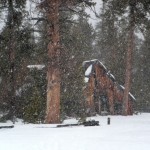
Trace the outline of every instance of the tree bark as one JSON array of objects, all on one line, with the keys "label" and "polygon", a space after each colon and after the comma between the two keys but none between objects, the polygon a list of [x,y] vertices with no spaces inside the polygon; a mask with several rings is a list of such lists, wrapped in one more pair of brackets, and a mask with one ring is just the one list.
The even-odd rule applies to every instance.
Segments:
[{"label": "tree bark", "polygon": [[15,83],[16,85],[15,76],[15,48],[14,37],[15,39],[14,34],[14,25],[15,27],[14,20],[13,16],[14,14],[13,2],[14,1],[10,0],[8,2],[8,17],[7,22],[9,34],[10,35],[9,38],[9,42],[8,46],[9,52],[9,66],[10,64],[9,70],[9,74],[10,88],[9,92],[10,98],[9,103],[9,107],[10,113],[9,111],[10,117],[10,118],[13,122],[14,124],[15,120],[15,116],[16,114],[15,112],[16,108],[15,110],[16,96],[16,88],[14,87],[16,87]]},{"label": "tree bark", "polygon": [[61,79],[60,74],[60,42],[59,23],[59,12],[60,0],[45,0],[43,4],[44,4],[44,7],[42,7],[46,10],[46,14],[49,24],[49,30],[48,28],[49,39],[50,41],[48,45],[48,61],[47,80],[47,105],[46,114],[45,123],[60,123],[60,83]]},{"label": "tree bark", "polygon": [[136,3],[134,0],[130,0],[129,4],[130,8],[130,12],[129,17],[130,18],[129,23],[129,30],[128,45],[126,60],[126,65],[125,80],[125,87],[123,101],[123,115],[128,115],[129,105],[128,106],[129,100],[129,93],[131,85],[131,81],[132,67],[132,55],[134,47],[134,37],[135,21],[135,16],[134,11]]}]

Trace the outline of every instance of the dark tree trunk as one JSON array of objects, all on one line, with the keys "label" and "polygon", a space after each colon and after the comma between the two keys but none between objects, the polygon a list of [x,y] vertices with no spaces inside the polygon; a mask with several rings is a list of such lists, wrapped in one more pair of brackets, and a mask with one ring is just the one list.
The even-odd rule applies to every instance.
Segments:
[{"label": "dark tree trunk", "polygon": [[14,21],[13,17],[14,13],[13,6],[13,2],[14,1],[10,0],[8,2],[8,17],[7,22],[9,34],[9,41],[8,45],[9,53],[9,67],[10,65],[9,71],[9,75],[10,87],[9,94],[10,98],[9,103],[9,109],[10,113],[9,111],[10,118],[14,123],[15,121],[15,114],[16,116],[15,109],[16,94],[16,90],[15,85],[16,84],[15,79],[15,46],[14,37],[15,39],[14,34]]},{"label": "dark tree trunk", "polygon": [[136,3],[135,0],[130,0],[129,3],[130,8],[130,12],[129,17],[130,17],[129,24],[129,30],[128,45],[126,60],[126,65],[125,80],[125,86],[123,102],[123,115],[128,115],[129,105],[128,106],[129,102],[129,93],[131,86],[131,82],[132,66],[132,55],[134,47],[134,37],[135,21],[135,16],[134,12]]}]

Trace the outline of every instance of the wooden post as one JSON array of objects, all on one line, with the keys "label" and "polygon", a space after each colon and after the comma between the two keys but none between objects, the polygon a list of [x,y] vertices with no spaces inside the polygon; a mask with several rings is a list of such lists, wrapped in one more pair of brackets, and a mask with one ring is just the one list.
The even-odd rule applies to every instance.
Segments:
[{"label": "wooden post", "polygon": [[107,124],[110,125],[110,118],[108,116],[107,120]]},{"label": "wooden post", "polygon": [[98,102],[98,112],[101,116],[101,99],[99,99]]}]

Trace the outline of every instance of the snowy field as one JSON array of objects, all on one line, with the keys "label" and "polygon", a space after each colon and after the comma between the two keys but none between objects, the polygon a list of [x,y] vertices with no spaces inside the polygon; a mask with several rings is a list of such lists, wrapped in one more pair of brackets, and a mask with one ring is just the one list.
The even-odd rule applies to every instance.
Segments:
[{"label": "snowy field", "polygon": [[[100,126],[92,127],[82,127],[84,126],[75,127],[53,128],[56,125],[47,125],[23,124],[19,123],[15,125],[14,129],[0,129],[0,150],[150,150],[150,114],[143,113],[139,115],[124,117],[126,116],[110,116],[111,120],[111,125],[107,125],[107,116],[103,117],[101,116],[90,118],[100,121]],[[75,120],[71,119],[72,120],[66,120],[65,123],[75,123]],[[6,125],[6,124],[0,124],[1,125]],[[7,123],[7,125],[10,124],[11,123]]]}]

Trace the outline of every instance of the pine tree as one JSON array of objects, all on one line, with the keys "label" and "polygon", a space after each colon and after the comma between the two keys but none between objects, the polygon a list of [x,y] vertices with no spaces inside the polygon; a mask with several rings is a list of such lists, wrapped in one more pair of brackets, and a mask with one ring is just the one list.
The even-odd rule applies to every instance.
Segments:
[{"label": "pine tree", "polygon": [[76,4],[84,2],[89,5],[93,4],[88,1],[79,1],[73,0],[67,1],[69,0],[64,1],[58,0],[46,0],[42,2],[41,3],[39,7],[45,10],[45,14],[49,25],[48,33],[51,35],[49,35],[48,54],[48,62],[47,81],[48,81],[47,88],[47,108],[46,123],[59,123],[60,121],[60,85],[61,81],[60,70],[61,50],[62,47],[60,43],[60,27],[59,29],[60,20],[59,9],[61,5],[63,9],[64,8],[68,6],[75,6]]},{"label": "pine tree", "polygon": [[62,110],[61,111],[68,116],[78,116],[82,115],[82,112],[84,115],[84,106],[85,100],[83,94],[84,80],[84,74],[82,66],[83,61],[87,60],[92,59],[94,35],[94,31],[92,27],[88,22],[88,19],[86,14],[83,8],[83,12],[81,13],[76,21],[72,19],[72,23],[73,21],[75,22],[74,24],[70,24],[66,23],[66,26],[63,26],[62,38],[63,38],[61,42],[62,42],[66,51],[67,55],[64,56],[61,63],[63,72],[62,75],[62,82],[61,101],[62,105],[61,106]]},{"label": "pine tree", "polygon": [[45,72],[46,73],[44,69],[39,70],[36,68],[29,68],[28,70],[28,74],[26,78],[26,81],[23,87],[22,86],[22,90],[20,93],[20,98],[22,99],[22,103],[20,104],[22,109],[20,109],[20,118],[22,118],[25,122],[36,123],[44,123],[45,116],[46,98],[46,76]]},{"label": "pine tree", "polygon": [[[0,68],[1,72],[0,75],[2,79],[1,82],[0,87],[3,89],[0,91],[1,105],[1,109],[4,113],[7,112],[3,119],[11,119],[15,117],[23,118],[23,111],[24,105],[23,105],[26,99],[23,98],[22,92],[24,89],[25,84],[26,86],[26,79],[28,72],[27,65],[29,65],[32,59],[30,58],[34,56],[35,42],[33,39],[33,35],[31,32],[31,24],[27,21],[22,18],[25,12],[24,10],[26,1],[22,1],[6,1],[5,5],[3,4],[6,8],[8,8],[8,4],[12,3],[14,14],[10,17],[9,11],[7,18],[7,21],[2,30],[1,35],[3,39],[0,46],[1,64]],[[10,61],[10,52],[14,53],[11,63],[9,63]],[[11,52],[9,47],[12,42],[13,39],[14,48],[11,47]],[[15,17],[11,23],[10,19],[12,16]],[[10,66],[14,67],[14,71],[13,72]],[[13,37],[11,34],[13,31]],[[11,33],[10,30],[10,25],[11,27]],[[12,76],[13,78],[13,83],[12,80]],[[11,78],[11,80],[8,79]]]},{"label": "pine tree", "polygon": [[96,42],[96,52],[100,54],[96,57],[96,58],[103,62],[111,72],[111,73],[115,75],[116,78],[119,83],[124,83],[124,71],[125,65],[124,66],[125,59],[124,61],[125,55],[125,51],[127,43],[127,33],[126,35],[127,30],[126,27],[127,29],[126,23],[127,25],[127,19],[126,17],[122,17],[121,20],[116,14],[114,8],[115,8],[115,4],[111,2],[112,1],[106,2],[104,0],[102,10],[99,16],[99,21],[96,26],[96,35],[97,33]]},{"label": "pine tree", "polygon": [[[131,64],[133,59],[132,54],[134,47],[134,36],[135,28],[136,26],[140,26],[142,22],[143,18],[147,17],[146,16],[146,13],[149,12],[149,1],[136,1],[132,0],[128,1],[126,0],[122,1],[115,0],[111,1],[112,4],[113,2],[115,6],[114,9],[115,15],[117,15],[122,16],[127,10],[129,15],[128,30],[128,41],[127,45],[128,45],[126,53],[126,65],[125,82],[124,100],[124,110],[123,114],[126,115],[127,115],[128,107],[127,109],[128,99],[128,94],[130,90],[131,86],[131,78],[132,64]],[[106,2],[108,2],[107,0]]]},{"label": "pine tree", "polygon": [[148,25],[145,31],[145,39],[141,45],[139,52],[139,59],[137,63],[138,66],[136,79],[135,79],[137,83],[135,85],[137,93],[136,94],[138,98],[137,104],[138,106],[138,111],[142,111],[149,112],[150,101],[149,100],[150,96],[149,89],[150,85],[149,78],[149,72],[150,74],[149,66],[150,60],[149,62],[150,54],[150,47],[149,43],[150,39],[149,38],[150,36],[149,25]]}]

